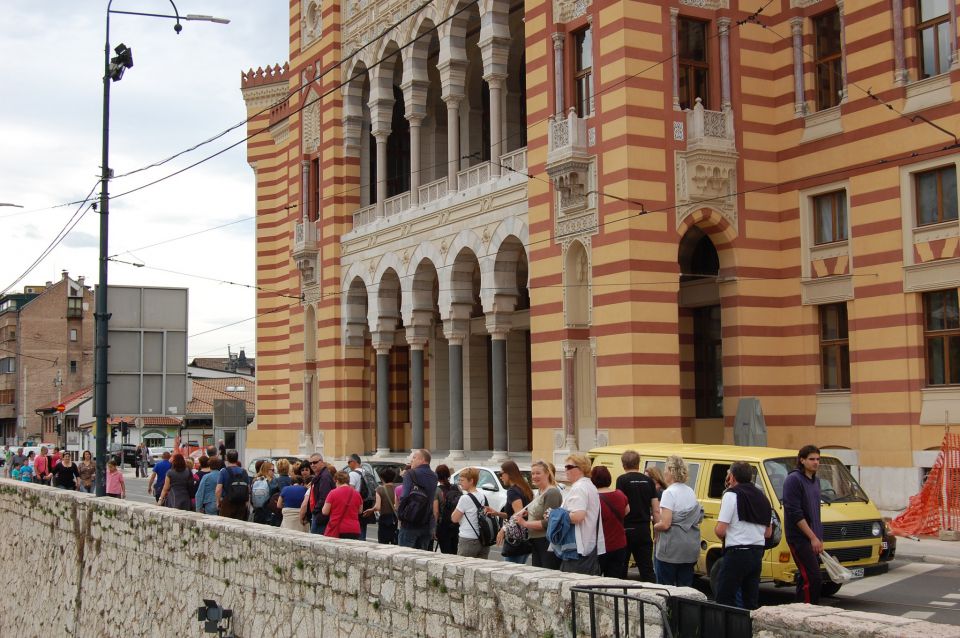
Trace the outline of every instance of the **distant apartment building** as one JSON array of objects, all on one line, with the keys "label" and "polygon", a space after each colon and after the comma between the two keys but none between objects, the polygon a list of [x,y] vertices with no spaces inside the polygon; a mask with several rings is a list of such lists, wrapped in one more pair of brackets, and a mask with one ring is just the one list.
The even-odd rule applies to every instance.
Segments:
[{"label": "distant apartment building", "polygon": [[[241,75],[248,113],[248,158],[257,184],[257,419],[249,448],[406,456],[411,447],[429,446],[437,460],[563,459],[570,451],[630,442],[730,443],[741,398],[761,401],[770,445],[795,449],[814,441],[852,467],[882,508],[903,508],[937,453],[945,425],[960,419],[960,228],[956,180],[960,159],[960,69],[956,2],[801,0],[764,1],[448,0],[415,6],[399,0],[290,2],[289,62]],[[302,294],[294,304],[278,291]]]},{"label": "distant apartment building", "polygon": [[5,442],[13,443],[29,439],[48,441],[57,441],[56,419],[45,419],[35,410],[93,385],[94,316],[94,294],[84,284],[84,277],[73,280],[65,270],[59,282],[48,282],[43,286],[27,286],[22,293],[12,293],[0,297],[0,434]]}]

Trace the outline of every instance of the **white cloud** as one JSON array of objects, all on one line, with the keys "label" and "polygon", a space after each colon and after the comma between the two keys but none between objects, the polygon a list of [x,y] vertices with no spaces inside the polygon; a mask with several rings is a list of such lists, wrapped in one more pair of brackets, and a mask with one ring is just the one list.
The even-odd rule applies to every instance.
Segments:
[{"label": "white cloud", "polygon": [[[117,175],[164,158],[208,138],[245,119],[245,109],[239,89],[239,70],[285,61],[288,51],[289,22],[287,4],[249,0],[186,0],[177,4],[182,13],[209,14],[231,18],[229,26],[185,21],[181,35],[174,34],[172,21],[116,15],[111,18],[111,46],[123,42],[133,50],[134,66],[111,89],[111,166]],[[4,133],[4,151],[0,156],[0,201],[19,203],[28,211],[83,198],[97,180],[100,171],[104,4],[85,0],[7,0],[0,30],[0,59],[19,61],[6,69],[4,98],[0,103],[0,128]],[[255,253],[253,219],[162,246],[140,249],[146,245],[255,215],[254,179],[242,145],[172,179],[111,201],[109,243],[112,254],[130,250],[148,266],[254,284]],[[110,284],[178,286],[190,288],[190,333],[196,333],[254,316],[254,290],[115,263],[110,266]],[[11,216],[18,209],[0,208],[0,236],[11,238],[0,261],[0,290],[15,279],[41,252],[75,211],[75,206]],[[91,210],[68,238],[19,286],[58,279],[61,269],[96,282],[99,216]],[[115,196],[173,172],[244,137],[245,126],[221,139],[162,167],[112,181],[109,192]],[[227,343],[255,351],[253,320],[191,339],[189,353],[225,354]],[[114,9],[151,12],[155,9],[140,2],[115,2]],[[157,13],[170,9],[161,1]]]}]

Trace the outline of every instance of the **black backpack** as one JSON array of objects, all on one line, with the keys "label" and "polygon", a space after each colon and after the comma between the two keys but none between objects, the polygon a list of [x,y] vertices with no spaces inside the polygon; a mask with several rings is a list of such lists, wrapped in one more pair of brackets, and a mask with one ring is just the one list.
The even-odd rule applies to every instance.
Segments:
[{"label": "black backpack", "polygon": [[428,525],[432,515],[432,498],[417,482],[414,474],[412,478],[413,485],[409,494],[401,498],[396,510],[399,521],[405,526],[413,528],[420,528]]},{"label": "black backpack", "polygon": [[440,500],[439,507],[440,519],[439,524],[446,526],[458,526],[451,519],[452,512],[455,510],[463,493],[457,486],[453,485],[446,486],[441,485],[442,498]]},{"label": "black backpack", "polygon": [[468,495],[474,503],[477,509],[478,526],[474,527],[472,522],[469,521],[469,516],[467,519],[470,524],[472,529],[476,532],[481,545],[487,547],[494,545],[501,525],[501,519],[497,516],[489,516],[484,513],[482,507],[479,502],[473,494],[468,493]]},{"label": "black backpack", "polygon": [[360,488],[359,492],[362,499],[364,509],[368,509],[374,506],[375,502],[375,495],[377,486],[376,479],[370,474],[362,469],[350,470],[360,474]]},{"label": "black backpack", "polygon": [[232,504],[244,504],[248,502],[250,495],[250,487],[246,470],[239,468],[240,472],[234,472],[232,468],[225,468],[228,476],[223,490],[225,500]]}]

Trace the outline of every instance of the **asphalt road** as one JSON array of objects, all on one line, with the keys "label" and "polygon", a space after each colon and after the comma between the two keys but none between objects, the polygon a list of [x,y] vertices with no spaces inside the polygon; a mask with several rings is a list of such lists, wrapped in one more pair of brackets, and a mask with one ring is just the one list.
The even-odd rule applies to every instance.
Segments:
[{"label": "asphalt road", "polygon": [[[960,626],[960,567],[927,563],[907,562],[896,560],[891,563],[889,573],[864,579],[844,586],[835,597],[821,599],[821,604],[853,611],[866,611],[915,618],[933,622]],[[762,585],[760,599],[761,605],[778,605],[793,602],[793,589]],[[133,479],[131,471],[126,478],[128,499],[145,503],[155,503],[154,497],[146,492],[147,479]],[[368,538],[376,539],[376,526],[368,526]],[[490,559],[500,560],[499,550],[495,547],[491,549]],[[705,581],[698,581],[697,586],[709,595],[709,589]]]}]

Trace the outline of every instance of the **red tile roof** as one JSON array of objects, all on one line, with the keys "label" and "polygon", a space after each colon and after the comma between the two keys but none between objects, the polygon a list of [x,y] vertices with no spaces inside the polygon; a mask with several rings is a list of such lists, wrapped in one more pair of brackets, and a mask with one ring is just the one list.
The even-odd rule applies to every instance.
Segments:
[{"label": "red tile roof", "polygon": [[37,408],[37,411],[55,411],[59,403],[65,404],[65,411],[69,411],[78,405],[93,397],[93,387],[88,387],[71,393],[61,398],[59,401],[55,400],[41,407]]},{"label": "red tile roof", "polygon": [[[179,426],[182,422],[181,418],[164,416],[154,416],[150,417],[143,417],[142,422],[144,426]],[[125,417],[111,417],[107,419],[108,425],[116,425],[124,421],[130,424],[134,423],[135,418],[130,415]]]},{"label": "red tile roof", "polygon": [[[187,416],[196,415],[213,415],[214,399],[242,399],[246,401],[246,413],[252,415],[255,411],[256,382],[240,377],[228,377],[226,378],[204,379],[191,379],[193,398],[188,404],[186,410]],[[227,390],[231,387],[235,388],[244,387],[244,391]]]}]

